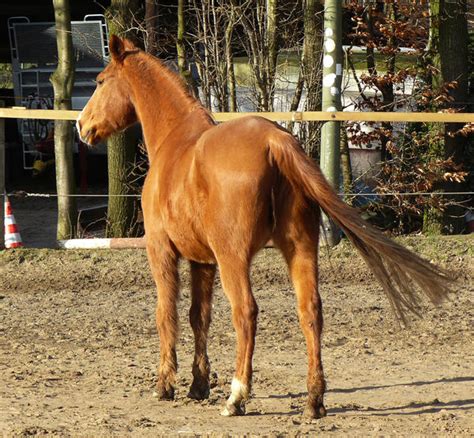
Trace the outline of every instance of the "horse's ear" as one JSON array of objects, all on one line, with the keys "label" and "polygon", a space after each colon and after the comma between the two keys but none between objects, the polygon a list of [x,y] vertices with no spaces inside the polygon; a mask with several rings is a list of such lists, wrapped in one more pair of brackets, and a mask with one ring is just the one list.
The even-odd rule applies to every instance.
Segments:
[{"label": "horse's ear", "polygon": [[123,62],[124,58],[129,54],[135,53],[140,50],[129,40],[125,38],[122,39],[116,35],[112,35],[109,42],[109,49],[112,59],[116,62]]},{"label": "horse's ear", "polygon": [[109,49],[111,56],[114,61],[120,62],[123,60],[126,49],[125,48],[124,42],[121,38],[116,35],[112,34],[110,38],[109,45]]}]

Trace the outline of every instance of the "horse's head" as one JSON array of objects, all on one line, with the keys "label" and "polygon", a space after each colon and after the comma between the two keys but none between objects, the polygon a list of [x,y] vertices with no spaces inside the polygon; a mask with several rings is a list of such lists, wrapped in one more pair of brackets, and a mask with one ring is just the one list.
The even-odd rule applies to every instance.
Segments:
[{"label": "horse's head", "polygon": [[131,90],[123,72],[124,63],[127,56],[139,50],[129,41],[112,35],[109,46],[111,57],[111,61],[108,65],[96,78],[96,89],[92,96],[78,118],[76,126],[82,141],[91,145],[95,145],[117,131],[122,130],[136,122],[137,118],[132,101]]}]

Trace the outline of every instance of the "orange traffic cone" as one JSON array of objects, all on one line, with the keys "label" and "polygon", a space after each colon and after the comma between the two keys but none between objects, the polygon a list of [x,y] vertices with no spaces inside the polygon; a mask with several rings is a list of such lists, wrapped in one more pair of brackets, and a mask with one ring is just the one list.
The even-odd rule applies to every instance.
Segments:
[{"label": "orange traffic cone", "polygon": [[5,249],[23,247],[22,241],[12,210],[10,202],[7,196],[5,194],[5,218],[4,222],[5,226],[4,234],[5,240]]}]

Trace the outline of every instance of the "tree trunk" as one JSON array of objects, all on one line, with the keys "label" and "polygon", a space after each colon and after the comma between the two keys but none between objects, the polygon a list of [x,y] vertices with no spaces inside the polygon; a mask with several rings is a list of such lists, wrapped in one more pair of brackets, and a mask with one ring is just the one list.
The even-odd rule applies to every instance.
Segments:
[{"label": "tree trunk", "polygon": [[[441,0],[440,3],[442,16],[439,27],[439,50],[441,62],[441,70],[444,83],[457,81],[457,87],[448,91],[452,101],[448,104],[451,109],[462,110],[467,106],[468,96],[468,39],[467,16],[467,5],[465,0]],[[445,158],[452,158],[455,164],[460,165],[467,161],[467,137],[453,134],[463,126],[461,124],[445,124]],[[465,210],[462,206],[452,204],[446,209],[444,219],[445,231],[451,234],[457,234],[463,231],[465,224],[464,218]],[[446,182],[446,190],[451,192],[466,191],[466,183]],[[462,201],[462,198],[454,196],[451,201]]]},{"label": "tree trunk", "polygon": [[[73,145],[74,135],[73,126],[70,121],[55,121],[54,131],[57,191],[58,195],[58,211],[57,240],[75,238],[77,230],[77,208],[75,198],[67,196],[76,193],[73,164]],[[50,80],[54,89],[54,110],[70,110],[72,93],[74,82],[74,58],[71,29],[70,7],[69,0],[53,0],[55,13],[56,33],[58,52],[58,65]]]},{"label": "tree trunk", "polygon": [[267,20],[266,27],[266,34],[268,53],[267,67],[268,71],[267,76],[270,87],[269,92],[269,98],[268,107],[272,112],[274,107],[273,103],[275,88],[275,80],[277,64],[278,48],[277,34],[278,12],[278,0],[267,0],[267,12],[266,16]]},{"label": "tree trunk", "polygon": [[225,33],[225,45],[226,67],[226,71],[229,100],[229,110],[232,112],[237,112],[236,86],[236,82],[235,77],[233,57],[232,48],[232,37],[233,31],[235,24],[235,10],[233,5],[229,5],[231,9]]},{"label": "tree trunk", "polygon": [[179,73],[180,75],[188,85],[191,90],[195,96],[199,96],[198,95],[197,89],[192,77],[191,72],[187,65],[185,45],[185,31],[184,8],[184,0],[178,0],[178,8],[177,15],[178,22],[177,39],[176,46],[177,50],[178,66]]},{"label": "tree trunk", "polygon": [[[107,140],[108,152],[108,166],[109,194],[106,237],[126,237],[133,235],[135,203],[133,197],[121,196],[130,194],[130,188],[129,183],[130,177],[129,173],[134,162],[137,140],[133,130],[126,131],[114,134]],[[126,33],[132,21],[132,14],[136,11],[138,4],[137,0],[112,0],[106,14],[110,34],[116,34],[122,36]]]},{"label": "tree trunk", "polygon": [[107,237],[129,237],[134,235],[135,203],[134,197],[126,196],[131,194],[131,189],[129,184],[131,171],[135,156],[137,139],[136,132],[132,129],[127,129],[126,131],[116,134],[108,140],[108,189],[109,195],[108,206]]},{"label": "tree trunk", "polygon": [[322,77],[321,62],[322,56],[323,40],[322,36],[323,32],[323,7],[320,1],[316,0],[306,0],[304,12],[304,36],[302,61],[303,67],[303,74],[307,89],[306,108],[309,111],[317,111],[321,109],[321,96],[320,92]]},{"label": "tree trunk", "polygon": [[352,181],[353,183],[352,169],[350,157],[350,151],[348,145],[348,138],[345,124],[341,124],[341,137],[340,146],[341,164],[341,168],[343,184],[343,189],[345,196],[345,202],[351,205],[352,201],[350,196],[347,196],[348,193],[352,192]]},{"label": "tree trunk", "polygon": [[[441,72],[441,62],[439,52],[439,36],[440,14],[440,0],[430,0],[430,27],[429,36],[426,59],[425,61],[426,65],[430,65],[434,68],[429,69],[425,68],[423,73],[427,75],[426,79],[435,90],[439,90],[443,84],[443,80]],[[439,209],[432,206],[428,206],[423,213],[423,224],[422,229],[424,234],[429,235],[440,235],[443,231],[443,212]],[[443,157],[438,142],[431,144],[429,154],[441,160]],[[428,124],[428,129],[432,132],[439,132],[443,127],[438,123]],[[434,73],[436,70],[438,73]]]},{"label": "tree trunk", "polygon": [[[320,111],[322,103],[321,87],[322,85],[322,64],[323,38],[323,16],[324,8],[322,4],[319,0],[305,0],[304,7],[304,36],[302,60],[303,79],[306,86],[306,93],[305,110],[310,111]],[[315,160],[319,159],[320,153],[318,146],[318,135],[319,124],[312,122],[308,122],[305,128],[307,132],[305,148],[311,157]]]},{"label": "tree trunk", "polygon": [[[429,57],[433,66],[437,67],[439,73],[431,76],[431,83],[434,89],[439,90],[445,83],[456,81],[458,86],[448,92],[452,100],[446,106],[460,110],[464,109],[468,98],[468,38],[466,8],[466,2],[462,0],[453,1],[437,0],[430,0],[431,20],[429,48]],[[444,212],[434,208],[430,208],[425,211],[423,219],[423,231],[428,234],[459,233],[464,230],[464,208],[454,203],[463,199],[454,195],[450,200],[453,204],[446,208]],[[450,123],[445,125],[444,132],[444,153],[439,151],[437,143],[433,145],[430,152],[432,156],[436,156],[440,159],[447,158],[452,158],[455,163],[460,165],[466,162],[467,137],[459,135],[453,135],[462,125]],[[442,187],[444,191],[453,192],[466,191],[465,183],[445,182]],[[432,125],[431,130],[441,130],[443,127]]]},{"label": "tree trunk", "polygon": [[155,56],[159,55],[158,54],[158,36],[157,32],[158,22],[158,0],[146,0],[145,5],[145,16],[146,38],[146,42],[145,47],[147,52]]}]

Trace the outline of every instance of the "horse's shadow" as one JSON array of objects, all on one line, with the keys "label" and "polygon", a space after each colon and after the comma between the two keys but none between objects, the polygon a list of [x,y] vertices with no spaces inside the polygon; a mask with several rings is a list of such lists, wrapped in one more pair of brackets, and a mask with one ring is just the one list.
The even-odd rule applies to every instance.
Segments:
[{"label": "horse's shadow", "polygon": [[[474,399],[468,399],[464,400],[455,400],[447,402],[442,402],[437,400],[433,401],[415,403],[411,403],[400,406],[378,408],[356,409],[349,407],[344,407],[329,409],[329,414],[336,414],[357,411],[362,415],[373,416],[387,416],[396,415],[405,416],[435,413],[442,411],[470,410],[474,409]],[[407,412],[400,412],[406,409],[414,409]]]},{"label": "horse's shadow", "polygon": [[474,376],[461,376],[463,377],[444,378],[428,381],[416,381],[408,383],[400,383],[384,385],[378,385],[361,387],[334,389],[329,389],[328,392],[339,393],[351,393],[359,391],[364,391],[395,387],[402,386],[419,386],[435,384],[443,383],[464,382],[474,382]]},{"label": "horse's shadow", "polygon": [[[470,410],[474,409],[474,399],[458,400],[443,402],[436,399],[425,402],[413,402],[405,405],[389,407],[374,408],[370,407],[366,408],[353,405],[331,408],[328,409],[328,415],[332,415],[350,412],[357,412],[363,415],[369,416],[410,415],[416,415],[434,413],[442,411]],[[462,382],[474,382],[474,377],[470,376],[465,376],[461,377],[445,378],[428,381],[416,381],[408,383],[400,383],[384,385],[378,385],[348,388],[341,388],[329,389],[327,393],[353,393],[359,391],[367,391],[402,386],[419,386],[443,383]],[[288,393],[285,395],[271,395],[262,398],[277,399],[294,399],[308,396],[306,392]],[[295,416],[301,413],[298,409],[287,412],[255,413],[249,413],[249,415],[270,415]],[[405,413],[406,409],[411,409]]]}]

